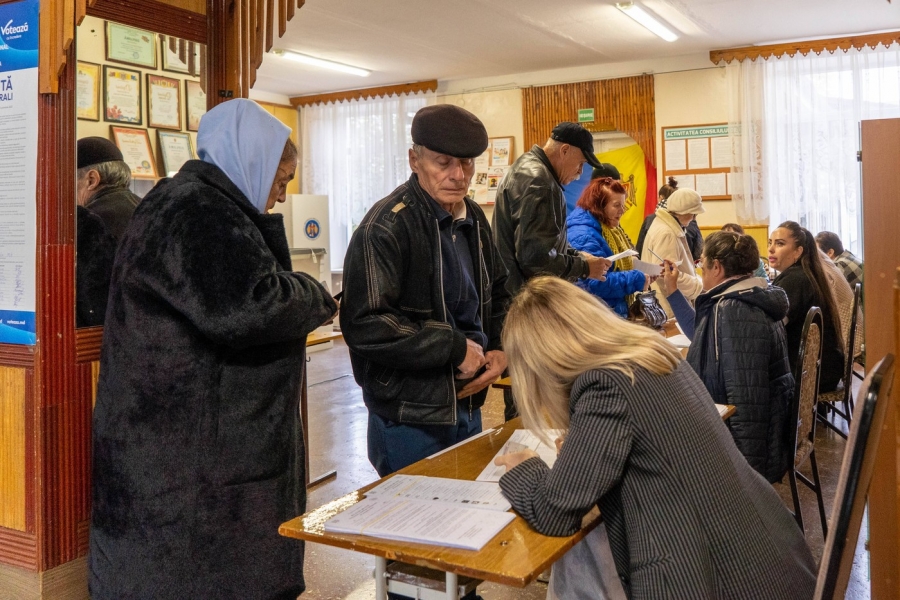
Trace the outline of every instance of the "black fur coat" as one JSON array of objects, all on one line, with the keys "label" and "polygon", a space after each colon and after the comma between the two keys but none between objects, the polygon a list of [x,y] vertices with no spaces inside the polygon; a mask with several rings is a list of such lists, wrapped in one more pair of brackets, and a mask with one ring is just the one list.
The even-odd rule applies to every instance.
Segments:
[{"label": "black fur coat", "polygon": [[304,512],[306,498],[303,473],[304,455],[298,405],[307,334],[332,316],[337,308],[327,291],[310,277],[290,271],[290,258],[281,215],[260,215],[220,169],[200,161],[189,161],[172,180],[163,180],[138,206],[119,246],[111,283],[93,427],[93,506],[90,548],[90,590],[94,600],[138,598],[295,598],[303,589],[303,544],[278,536],[279,524]]}]

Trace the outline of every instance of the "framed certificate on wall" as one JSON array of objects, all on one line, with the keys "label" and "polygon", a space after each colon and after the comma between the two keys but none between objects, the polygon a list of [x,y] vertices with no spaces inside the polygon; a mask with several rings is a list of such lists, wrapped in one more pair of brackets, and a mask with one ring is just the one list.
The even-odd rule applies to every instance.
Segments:
[{"label": "framed certificate on wall", "polygon": [[111,126],[113,141],[122,152],[124,161],[131,170],[133,178],[142,179],[156,179],[158,176],[147,130],[135,128]]},{"label": "framed certificate on wall", "polygon": [[100,85],[101,77],[100,66],[96,64],[82,61],[78,61],[76,71],[76,115],[78,119],[100,121]]},{"label": "framed certificate on wall", "polygon": [[190,80],[185,80],[186,116],[186,130],[198,132],[200,119],[207,112],[207,105],[206,94],[203,90],[199,82]]},{"label": "framed certificate on wall", "polygon": [[140,72],[109,65],[104,65],[104,120],[111,122],[142,125],[141,95],[141,76]]},{"label": "framed certificate on wall", "polygon": [[181,130],[181,80],[152,74],[147,74],[147,89],[148,123],[149,127]]},{"label": "framed certificate on wall", "polygon": [[171,177],[180,170],[184,163],[194,158],[193,150],[190,136],[188,133],[165,131],[158,131],[158,144],[162,158],[163,172],[164,176]]},{"label": "framed certificate on wall", "polygon": [[151,69],[157,69],[157,55],[156,34],[148,31],[106,21],[106,57],[108,61],[124,63]]}]

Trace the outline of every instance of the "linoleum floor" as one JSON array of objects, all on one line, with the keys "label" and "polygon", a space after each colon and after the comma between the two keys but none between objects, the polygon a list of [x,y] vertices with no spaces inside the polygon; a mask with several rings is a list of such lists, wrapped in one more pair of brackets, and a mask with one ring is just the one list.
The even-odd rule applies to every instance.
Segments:
[{"label": "linoleum floor", "polygon": [[[310,492],[307,508],[312,509],[376,480],[378,475],[368,462],[366,447],[367,412],[363,404],[360,390],[353,378],[346,345],[339,339],[332,348],[311,354],[308,365],[310,428],[310,460],[312,477],[333,469],[338,471],[337,478],[327,481]],[[374,598],[373,557],[317,544],[307,544],[305,566],[307,590],[302,597],[311,600],[360,600]],[[823,427],[817,430],[816,451],[824,491],[826,514],[829,515],[845,443],[843,439]],[[821,558],[823,543],[815,494],[800,484],[800,494],[807,540],[816,559]],[[864,546],[867,532],[865,524],[856,553],[850,584],[846,598],[856,600],[869,599],[868,554]],[[486,600],[538,600],[546,597],[546,584],[536,582],[521,590],[488,583],[479,586],[479,594]],[[503,422],[503,400],[500,391],[491,390],[483,414],[483,427],[490,428]],[[792,507],[790,489],[786,482],[775,486],[786,505]]]}]

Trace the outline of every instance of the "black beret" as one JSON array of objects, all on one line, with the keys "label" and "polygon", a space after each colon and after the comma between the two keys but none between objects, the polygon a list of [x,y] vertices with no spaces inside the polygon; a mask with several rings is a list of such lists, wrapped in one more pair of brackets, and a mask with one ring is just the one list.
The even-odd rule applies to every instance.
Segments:
[{"label": "black beret", "polygon": [[414,143],[425,147],[435,152],[459,158],[473,158],[482,155],[488,146],[488,133],[481,121],[472,113],[458,106],[446,104],[437,104],[420,109],[412,119],[411,136]]},{"label": "black beret", "polygon": [[621,176],[620,173],[616,167],[610,163],[600,163],[602,167],[594,167],[592,173],[591,180],[603,177],[608,177],[617,180],[621,180]]},{"label": "black beret", "polygon": [[77,169],[78,169],[105,162],[114,161],[122,161],[123,157],[122,153],[116,145],[108,139],[100,137],[88,137],[77,140]]}]

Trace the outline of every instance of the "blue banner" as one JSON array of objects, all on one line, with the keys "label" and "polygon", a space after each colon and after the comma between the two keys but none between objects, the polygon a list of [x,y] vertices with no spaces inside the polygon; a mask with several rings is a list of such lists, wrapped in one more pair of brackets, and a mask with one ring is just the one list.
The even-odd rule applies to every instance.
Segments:
[{"label": "blue banner", "polygon": [[[0,5],[0,72],[6,72],[38,67],[38,47],[39,29],[38,24],[39,4],[38,0],[25,0],[21,2]],[[2,85],[0,85],[0,93],[3,93]]]},{"label": "blue banner", "polygon": [[35,344],[35,313],[28,311],[20,311],[0,310],[0,342],[18,344]]}]

